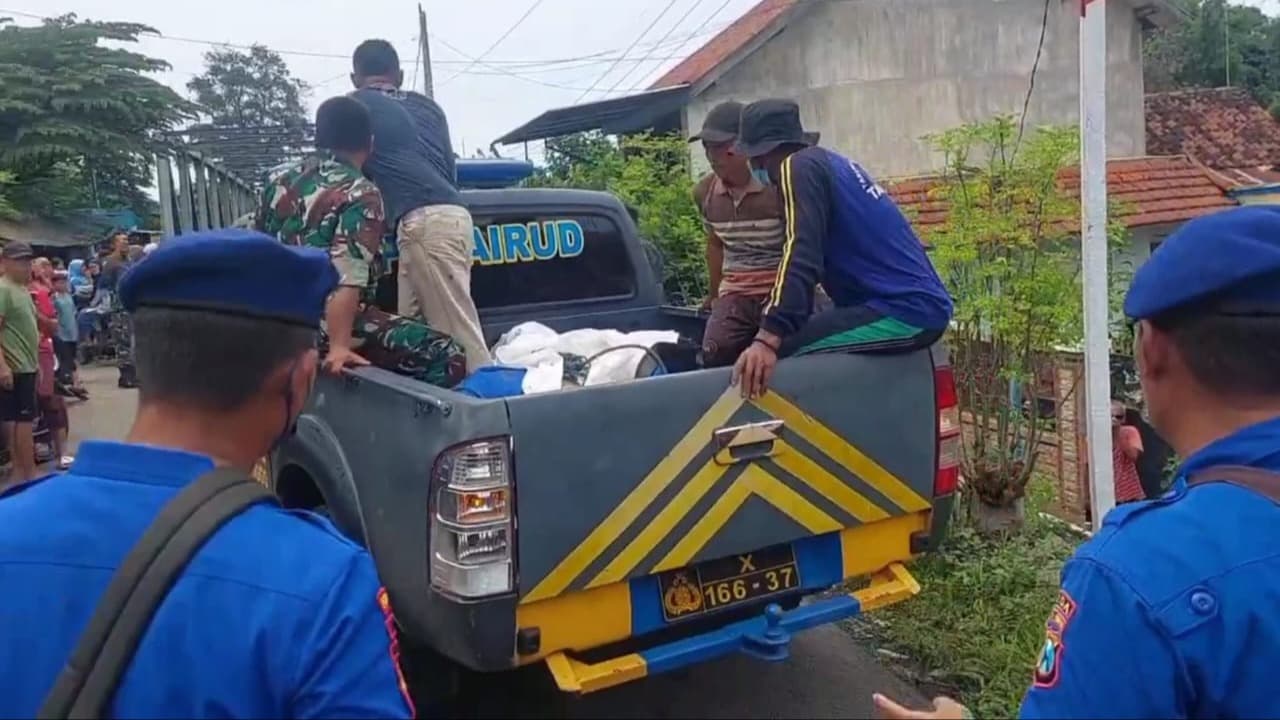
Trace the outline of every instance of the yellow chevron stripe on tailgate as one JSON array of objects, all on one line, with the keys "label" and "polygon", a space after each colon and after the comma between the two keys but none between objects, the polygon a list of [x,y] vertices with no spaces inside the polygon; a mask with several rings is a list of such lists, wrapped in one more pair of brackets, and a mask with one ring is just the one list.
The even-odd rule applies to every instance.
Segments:
[{"label": "yellow chevron stripe on tailgate", "polygon": [[589,588],[620,581],[626,578],[634,569],[675,527],[696,505],[728,468],[711,460],[699,470],[660,513],[588,584]]},{"label": "yellow chevron stripe on tailgate", "polygon": [[929,509],[932,505],[905,483],[862,452],[837,435],[820,422],[774,392],[768,392],[753,403],[758,407],[776,418],[784,420],[786,429],[802,437],[840,465],[848,469],[904,510],[914,512]]},{"label": "yellow chevron stripe on tailgate", "polygon": [[651,569],[652,573],[686,566],[752,495],[757,495],[815,535],[841,530],[841,524],[767,471],[757,466],[750,466],[736,479],[733,484],[673,549]]},{"label": "yellow chevron stripe on tailgate", "polygon": [[[728,388],[635,488],[596,528],[520,601],[528,603],[560,595],[625,532],[711,442],[714,431],[724,426],[744,404],[738,388]],[[841,524],[759,465],[749,464],[682,540],[658,562],[651,572],[687,565],[752,494],[760,497],[815,534],[840,530]],[[930,503],[882,466],[786,399],[772,391],[750,403],[768,415],[784,421],[785,427],[909,513],[929,509]],[[624,581],[679,525],[732,466],[717,464],[713,458],[697,471],[662,510],[593,577],[586,587],[593,588]],[[790,443],[779,439],[770,460],[863,523],[888,519],[891,514],[835,476]]]},{"label": "yellow chevron stripe on tailgate", "polygon": [[725,424],[744,403],[737,388],[729,387],[641,482],[596,528],[523,598],[521,602],[531,602],[560,594],[584,571],[589,564],[613,542],[674,479],[707,444],[714,430]]},{"label": "yellow chevron stripe on tailgate", "polygon": [[775,445],[778,451],[770,459],[776,464],[791,475],[807,484],[820,495],[826,498],[862,522],[871,522],[888,518],[889,514],[873,503],[846,483],[789,444],[781,441]]}]

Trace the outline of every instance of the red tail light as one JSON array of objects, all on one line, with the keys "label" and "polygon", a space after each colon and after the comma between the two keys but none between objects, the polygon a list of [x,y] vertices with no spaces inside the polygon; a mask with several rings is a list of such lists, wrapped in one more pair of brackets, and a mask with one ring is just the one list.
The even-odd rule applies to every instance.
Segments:
[{"label": "red tail light", "polygon": [[937,466],[933,493],[935,497],[951,494],[956,490],[960,471],[962,432],[955,381],[952,369],[949,365],[935,367],[935,393],[938,421]]}]

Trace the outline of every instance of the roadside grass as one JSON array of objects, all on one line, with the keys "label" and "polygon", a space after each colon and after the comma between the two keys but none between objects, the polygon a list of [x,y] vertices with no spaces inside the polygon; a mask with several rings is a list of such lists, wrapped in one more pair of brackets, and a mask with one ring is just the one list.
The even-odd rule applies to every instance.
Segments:
[{"label": "roadside grass", "polygon": [[1049,484],[1035,481],[1028,488],[1026,527],[1021,531],[996,539],[983,539],[965,525],[958,513],[941,551],[918,560],[910,567],[923,589],[915,598],[865,617],[848,627],[854,635],[877,646],[880,657],[917,684],[925,695],[948,694],[967,704],[977,717],[1016,717],[1044,639],[1044,623],[1057,596],[1061,566],[1083,539],[1058,524],[1040,517],[1038,510],[1048,505]]}]

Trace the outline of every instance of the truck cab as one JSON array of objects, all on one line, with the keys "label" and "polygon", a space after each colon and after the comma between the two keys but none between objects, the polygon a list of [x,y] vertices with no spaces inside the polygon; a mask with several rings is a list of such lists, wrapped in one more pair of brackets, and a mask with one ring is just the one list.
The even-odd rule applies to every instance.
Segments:
[{"label": "truck cab", "polygon": [[[669,367],[653,376],[568,390],[485,399],[435,387],[371,367],[320,378],[294,433],[267,461],[263,476],[289,507],[323,510],[344,533],[371,551],[406,638],[451,664],[488,673],[542,662],[564,692],[590,692],[737,651],[783,661],[791,633],[906,599],[920,590],[901,563],[934,547],[946,527],[958,475],[959,425],[950,366],[942,346],[899,355],[822,354],[781,360],[767,395],[749,401],[730,385],[730,368]],[[519,323],[535,320],[559,332],[585,328],[674,331],[691,347],[700,342],[704,319],[698,311],[664,306],[660,260],[639,236],[628,210],[611,194],[578,190],[492,187],[494,175],[518,176],[527,165],[461,160],[458,172],[475,225],[472,291],[490,344]],[[846,586],[863,577],[872,582],[856,592]]]}]

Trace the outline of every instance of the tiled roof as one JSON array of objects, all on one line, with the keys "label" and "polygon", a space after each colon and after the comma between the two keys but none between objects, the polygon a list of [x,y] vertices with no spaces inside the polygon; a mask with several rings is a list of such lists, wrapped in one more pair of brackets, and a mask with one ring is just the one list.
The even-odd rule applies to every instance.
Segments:
[{"label": "tiled roof", "polygon": [[[1107,167],[1108,197],[1114,202],[1117,215],[1131,228],[1186,221],[1236,204],[1214,180],[1206,169],[1184,156],[1123,159],[1109,161]],[[890,194],[911,219],[917,230],[927,232],[929,227],[942,223],[946,218],[947,202],[931,192],[941,184],[935,176],[886,182]],[[1077,197],[1079,190],[1079,168],[1068,168],[1060,174],[1059,179],[1064,189]]]},{"label": "tiled roof", "polygon": [[796,4],[798,0],[762,0],[717,35],[662,76],[651,85],[650,90],[685,84],[695,84],[740,49],[752,41],[782,14]]},{"label": "tiled roof", "polygon": [[1157,155],[1187,154],[1213,169],[1251,168],[1270,168],[1280,164],[1280,124],[1242,88],[1224,87],[1149,94],[1145,98],[1147,152]]}]

